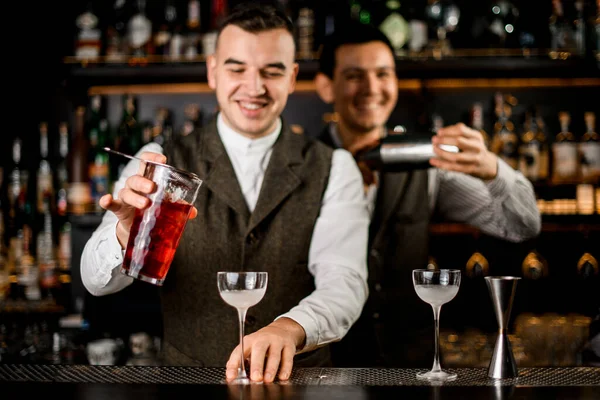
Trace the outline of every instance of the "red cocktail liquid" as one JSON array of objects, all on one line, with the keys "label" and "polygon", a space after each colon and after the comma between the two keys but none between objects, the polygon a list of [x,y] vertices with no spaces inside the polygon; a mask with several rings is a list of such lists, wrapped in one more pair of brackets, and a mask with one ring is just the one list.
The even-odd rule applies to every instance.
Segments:
[{"label": "red cocktail liquid", "polygon": [[160,203],[153,203],[148,209],[136,211],[121,271],[130,276],[155,284],[162,285],[168,271],[191,210],[191,204],[175,203],[164,201]]}]

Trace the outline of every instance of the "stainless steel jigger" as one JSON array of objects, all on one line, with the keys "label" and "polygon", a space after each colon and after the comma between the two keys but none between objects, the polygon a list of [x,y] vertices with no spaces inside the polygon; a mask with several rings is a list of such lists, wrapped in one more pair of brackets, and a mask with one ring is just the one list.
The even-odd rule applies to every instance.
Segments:
[{"label": "stainless steel jigger", "polygon": [[518,377],[518,372],[511,345],[508,337],[507,328],[514,299],[517,283],[522,278],[507,276],[489,276],[485,278],[491,297],[494,309],[499,328],[494,350],[488,370],[488,376],[497,379]]}]

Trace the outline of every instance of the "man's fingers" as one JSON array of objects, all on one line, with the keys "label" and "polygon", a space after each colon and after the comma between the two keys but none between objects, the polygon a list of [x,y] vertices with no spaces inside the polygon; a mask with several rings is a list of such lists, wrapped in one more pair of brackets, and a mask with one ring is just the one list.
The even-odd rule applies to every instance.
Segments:
[{"label": "man's fingers", "polygon": [[256,341],[252,346],[250,365],[251,379],[255,381],[259,381],[263,380],[264,363],[268,348],[269,345],[268,342],[264,342]]},{"label": "man's fingers", "polygon": [[292,371],[294,355],[295,353],[295,348],[292,346],[285,346],[281,354],[281,357],[279,373],[279,380],[285,380],[289,379]]},{"label": "man's fingers", "polygon": [[241,349],[239,344],[232,352],[228,361],[226,365],[226,380],[229,381],[233,380],[237,376],[238,370],[241,364],[240,353]]},{"label": "man's fingers", "polygon": [[135,208],[142,209],[146,208],[150,200],[144,196],[139,194],[128,188],[123,188],[119,193],[119,198],[122,202]]},{"label": "man's fingers", "polygon": [[281,359],[282,347],[278,346],[271,345],[269,348],[264,373],[264,382],[269,383],[273,382],[278,370]]},{"label": "man's fingers", "polygon": [[190,212],[189,219],[195,219],[198,214],[198,210],[194,207],[193,206]]},{"label": "man's fingers", "polygon": [[[150,152],[144,152],[138,157],[144,160],[153,161],[161,163],[166,163],[166,156],[162,154],[158,153]],[[138,169],[138,174],[143,175],[146,165],[146,163],[140,161],[140,165]]]},{"label": "man's fingers", "polygon": [[125,187],[140,193],[148,194],[153,193],[156,189],[156,183],[148,179],[138,175],[133,175],[127,179]]}]

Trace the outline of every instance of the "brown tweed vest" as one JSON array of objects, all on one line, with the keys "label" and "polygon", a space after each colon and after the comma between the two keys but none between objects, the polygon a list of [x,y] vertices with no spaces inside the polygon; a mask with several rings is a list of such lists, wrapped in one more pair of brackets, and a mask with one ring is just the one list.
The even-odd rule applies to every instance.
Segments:
[{"label": "brown tweed vest", "polygon": [[[171,267],[161,292],[164,332],[163,360],[166,365],[182,365],[225,366],[231,352],[239,342],[236,308],[226,305],[219,295],[216,280],[218,271],[265,271],[269,273],[268,286],[263,301],[248,310],[245,333],[249,334],[269,324],[278,316],[288,311],[314,290],[314,280],[307,268],[309,248],[315,223],[329,178],[332,150],[322,144],[301,135],[293,134],[284,122],[280,137],[275,144],[255,209],[251,214],[248,209],[229,158],[217,133],[215,119],[209,125],[185,138],[179,143],[165,149],[169,164],[198,174],[203,181],[195,206],[198,210],[198,217],[188,222]],[[328,349],[321,349],[318,354],[328,353]]]}]

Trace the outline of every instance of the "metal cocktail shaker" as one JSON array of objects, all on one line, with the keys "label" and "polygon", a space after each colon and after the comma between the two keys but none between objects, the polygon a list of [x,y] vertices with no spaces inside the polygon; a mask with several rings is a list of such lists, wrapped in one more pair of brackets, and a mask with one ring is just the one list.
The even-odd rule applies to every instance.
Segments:
[{"label": "metal cocktail shaker", "polygon": [[[357,155],[357,160],[364,162],[373,169],[400,170],[412,170],[430,168],[429,159],[436,156],[433,149],[432,138],[432,134],[422,133],[406,133],[401,134],[392,134],[382,138],[379,145],[364,153]],[[443,150],[456,153],[460,151],[457,146],[449,145],[440,145],[439,147]]]}]

